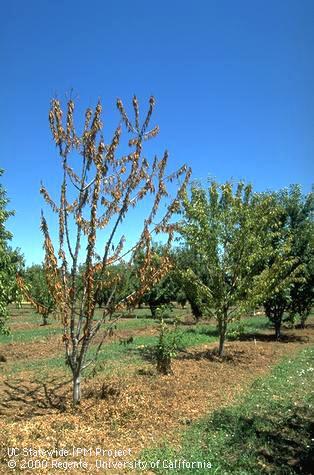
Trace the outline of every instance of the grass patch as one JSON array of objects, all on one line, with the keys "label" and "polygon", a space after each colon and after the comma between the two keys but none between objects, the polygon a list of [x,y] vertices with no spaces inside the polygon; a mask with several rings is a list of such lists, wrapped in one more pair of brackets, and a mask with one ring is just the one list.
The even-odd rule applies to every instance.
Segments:
[{"label": "grass patch", "polygon": [[0,335],[0,343],[5,344],[18,342],[19,343],[37,341],[42,339],[43,340],[52,336],[57,335],[62,335],[62,329],[54,327],[48,325],[46,326],[20,329],[12,331],[11,335]]},{"label": "grass patch", "polygon": [[145,318],[143,317],[138,319],[136,318],[132,318],[124,319],[124,316],[123,319],[117,321],[117,330],[127,330],[140,329],[144,329],[153,327],[157,325],[156,321],[151,318]]},{"label": "grass patch", "polygon": [[62,354],[62,356],[58,356],[53,358],[42,358],[24,362],[20,361],[16,362],[11,368],[8,368],[6,372],[10,374],[14,374],[23,371],[29,371],[44,374],[50,375],[52,370],[64,370],[66,367],[65,362],[65,358]]},{"label": "grass patch", "polygon": [[[245,329],[256,331],[257,330],[261,330],[272,327],[271,326],[271,324],[269,320],[264,316],[250,316],[250,317],[242,319],[241,321],[243,324]],[[235,324],[233,323],[232,322],[231,327]]]},{"label": "grass patch", "polygon": [[[285,358],[282,363],[275,367],[270,376],[256,380],[250,391],[238,405],[216,411],[208,418],[194,424],[183,436],[181,448],[178,452],[165,443],[161,448],[145,452],[144,456],[148,461],[165,460],[182,460],[198,462],[207,461],[212,464],[211,470],[202,468],[176,469],[175,473],[185,474],[198,473],[207,473],[248,475],[265,473],[284,474],[312,474],[312,463],[314,459],[314,417],[313,410],[314,400],[312,387],[314,371],[314,348],[309,348],[302,351],[292,359]],[[169,473],[169,467],[158,469],[156,473]]]}]

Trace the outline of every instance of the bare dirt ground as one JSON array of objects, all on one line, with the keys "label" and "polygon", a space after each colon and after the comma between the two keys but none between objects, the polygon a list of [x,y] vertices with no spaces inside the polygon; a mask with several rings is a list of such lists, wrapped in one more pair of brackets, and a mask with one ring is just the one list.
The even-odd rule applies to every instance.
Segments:
[{"label": "bare dirt ground", "polygon": [[[71,393],[71,382],[63,383],[56,372],[47,380],[29,380],[29,373],[18,373],[16,379],[1,378],[0,399],[0,473],[8,473],[6,447],[30,447],[51,449],[55,447],[100,447],[110,449],[131,449],[131,459],[135,459],[142,449],[153,447],[165,438],[178,447],[180,443],[180,431],[192,422],[220,407],[232,404],[244,392],[248,390],[250,384],[255,378],[264,374],[284,355],[291,355],[297,350],[314,342],[314,325],[310,325],[304,330],[285,330],[282,342],[274,342],[271,332],[265,331],[254,339],[226,343],[226,356],[224,360],[217,358],[212,350],[217,344],[199,346],[180,354],[173,362],[173,374],[168,376],[156,375],[154,367],[145,362],[141,370],[131,366],[127,370],[128,375],[107,377],[101,376],[83,382],[83,401],[79,409],[73,412],[70,405]],[[37,470],[23,470],[23,473],[59,473],[41,468]],[[89,473],[129,473],[125,471],[107,471],[101,469]],[[72,473],[87,473],[77,470]]]}]

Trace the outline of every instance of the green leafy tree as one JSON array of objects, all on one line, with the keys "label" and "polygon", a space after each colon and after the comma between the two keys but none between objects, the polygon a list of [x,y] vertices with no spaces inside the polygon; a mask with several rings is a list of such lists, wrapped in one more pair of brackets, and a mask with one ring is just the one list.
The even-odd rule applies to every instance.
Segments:
[{"label": "green leafy tree", "polygon": [[177,355],[177,352],[183,349],[182,333],[179,333],[177,327],[177,322],[176,320],[173,328],[171,328],[166,324],[165,320],[173,310],[166,305],[161,305],[157,311],[157,317],[159,320],[159,335],[157,344],[154,350],[154,354],[157,364],[156,366],[157,372],[166,375],[172,373],[171,363],[172,359]]},{"label": "green leafy tree", "polygon": [[27,268],[24,274],[24,279],[26,286],[27,290],[25,293],[26,298],[32,303],[33,302],[35,303],[35,307],[39,312],[42,316],[43,322],[43,326],[48,324],[49,315],[55,311],[55,301],[49,289],[46,277],[45,268],[41,265],[36,264]]},{"label": "green leafy tree", "polygon": [[302,281],[300,280],[293,285],[290,294],[291,301],[289,311],[293,319],[295,315],[299,315],[301,328],[304,328],[306,320],[312,308],[314,300],[314,205],[314,193],[313,191],[303,197],[300,187],[294,184],[289,191],[285,191],[284,196],[288,217],[288,222],[292,235],[292,254],[297,257],[302,265]]},{"label": "green leafy tree", "polygon": [[203,277],[198,275],[192,269],[188,269],[185,274],[186,281],[197,288],[203,305],[204,313],[216,318],[219,335],[219,356],[224,355],[224,345],[229,323],[238,318],[249,308],[253,307],[256,303],[256,294],[260,297],[262,290],[255,288],[261,286],[263,282],[255,281],[254,277],[261,271],[261,264],[267,256],[273,254],[269,237],[269,222],[276,222],[278,212],[273,206],[271,197],[252,193],[251,185],[238,184],[235,188],[228,182],[220,186],[213,181],[207,191],[197,184],[192,187],[190,199],[187,195],[184,204],[184,219],[181,225],[180,232],[186,244],[193,252],[206,270]]},{"label": "green leafy tree", "polygon": [[187,296],[184,290],[180,288],[179,288],[176,294],[176,302],[183,308],[185,307],[188,301]]},{"label": "green leafy tree", "polygon": [[[112,265],[108,271],[108,282],[110,282],[110,286],[106,286],[106,282],[102,282],[102,284],[97,290],[95,294],[95,300],[100,308],[106,306],[108,310],[111,306],[113,314],[118,302],[123,300],[135,290],[134,277],[132,273],[132,268],[127,262],[121,262],[113,266]],[[95,280],[100,276],[96,271]]]},{"label": "green leafy tree", "polygon": [[151,313],[153,318],[157,318],[157,312],[160,307],[164,305],[168,305],[172,302],[176,300],[177,288],[175,283],[171,275],[170,271],[160,282],[153,286],[153,287],[149,292],[144,295],[142,301],[150,307]]},{"label": "green leafy tree", "polygon": [[198,321],[202,318],[204,307],[203,294],[198,284],[198,281],[189,278],[188,270],[192,270],[195,275],[205,284],[207,281],[207,274],[202,257],[191,248],[186,246],[183,246],[175,249],[173,253],[175,263],[175,267],[172,273],[174,279],[177,284],[178,289],[176,299],[179,304],[181,299],[184,304],[187,300],[190,305],[192,313],[196,321]]},{"label": "green leafy tree", "polygon": [[[141,300],[141,303],[148,305],[150,309],[153,318],[156,318],[158,309],[171,303],[176,300],[178,289],[177,281],[174,278],[174,273],[169,268],[169,272],[158,282],[153,285],[143,296]],[[151,251],[152,253],[152,262],[155,267],[158,268],[162,265],[163,256],[168,252],[166,246],[153,242]],[[133,262],[133,282],[136,289],[140,286],[140,281],[135,271],[141,266],[145,258],[144,252],[140,252],[136,256]],[[172,267],[174,267],[174,263],[172,258]]]},{"label": "green leafy tree", "polygon": [[271,194],[280,212],[280,219],[278,228],[273,240],[273,254],[267,258],[267,267],[280,257],[285,256],[284,263],[278,271],[276,277],[269,275],[268,281],[273,283],[273,290],[269,290],[267,299],[263,302],[266,314],[274,325],[276,339],[280,339],[282,324],[285,312],[289,315],[287,319],[294,322],[296,314],[300,316],[302,326],[304,326],[306,319],[310,312],[313,302],[314,292],[313,288],[314,282],[314,230],[313,221],[314,199],[313,192],[304,197],[298,184],[291,187]]},{"label": "green leafy tree", "polygon": [[299,315],[300,321],[300,326],[303,330],[305,328],[305,324],[313,306],[314,298],[314,264],[313,258],[307,262],[304,271],[304,282],[299,282],[294,284],[291,290],[290,295],[291,300],[289,309],[291,321],[293,322],[295,321],[295,316]]},{"label": "green leafy tree", "polygon": [[[9,217],[14,215],[14,211],[7,210],[7,205],[9,201],[6,192],[1,183],[0,184],[0,333],[8,333],[9,330],[6,324],[8,317],[8,304],[9,304],[20,299],[20,293],[16,281],[16,274],[23,266],[23,257],[18,249],[14,250],[8,244],[12,237],[12,235],[6,228],[6,222]],[[0,169],[0,176],[2,176],[4,170]]]}]

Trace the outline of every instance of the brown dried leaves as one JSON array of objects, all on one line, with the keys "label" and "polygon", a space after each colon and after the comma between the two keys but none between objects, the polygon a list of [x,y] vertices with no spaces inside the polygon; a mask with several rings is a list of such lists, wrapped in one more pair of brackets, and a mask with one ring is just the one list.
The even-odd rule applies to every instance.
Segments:
[{"label": "brown dried leaves", "polygon": [[[72,288],[75,279],[68,283],[66,267],[66,252],[63,248],[67,242],[72,259],[76,259],[80,248],[80,231],[86,235],[88,243],[84,263],[85,268],[83,282],[83,303],[81,308],[85,309],[85,331],[89,329],[94,310],[94,295],[100,285],[114,284],[106,274],[111,265],[124,258],[129,252],[133,255],[139,250],[144,251],[144,259],[141,267],[138,271],[141,288],[116,305],[132,305],[153,285],[169,271],[171,263],[168,257],[164,255],[158,265],[155,265],[151,245],[153,233],[167,233],[169,246],[175,230],[175,224],[170,223],[170,219],[179,209],[191,171],[185,165],[170,175],[166,176],[168,152],[159,161],[156,156],[151,164],[142,154],[142,143],[159,135],[159,126],[148,129],[156,100],[151,96],[146,116],[141,124],[139,104],[135,95],[132,102],[134,113],[134,122],[130,119],[121,100],[117,99],[117,107],[120,113],[122,122],[132,136],[128,142],[133,149],[130,153],[119,158],[117,153],[122,133],[121,124],[117,127],[110,143],[106,144],[101,133],[103,125],[101,119],[102,107],[100,101],[94,110],[87,108],[82,135],[77,134],[74,127],[74,101],[68,101],[65,125],[63,125],[63,114],[59,101],[55,98],[51,103],[49,118],[50,127],[55,142],[58,146],[63,165],[64,177],[59,208],[53,201],[45,188],[41,186],[41,193],[53,211],[59,214],[59,256],[63,263],[63,269],[60,273],[45,219],[42,217],[42,229],[45,241],[45,264],[50,286],[56,297],[56,301],[63,313],[65,323],[71,307],[71,321],[76,318],[74,298],[78,298],[78,293]],[[119,228],[130,208],[135,207],[148,195],[153,196],[151,208],[144,222],[142,231],[136,245],[129,251],[122,254],[124,239],[121,239],[113,254],[109,253]],[[183,178],[183,181],[157,224],[153,223],[163,199],[168,198],[167,183]],[[95,249],[98,230],[109,227],[112,222],[112,228],[108,234],[104,255],[100,262],[95,263]],[[78,174],[69,163],[69,155],[73,148],[82,156],[81,169]],[[68,221],[70,217],[79,231],[73,247],[78,252],[71,252]],[[68,180],[77,191],[77,197],[69,203],[67,188]],[[100,272],[100,278],[95,280],[95,274]],[[100,214],[100,207],[104,208]]]}]

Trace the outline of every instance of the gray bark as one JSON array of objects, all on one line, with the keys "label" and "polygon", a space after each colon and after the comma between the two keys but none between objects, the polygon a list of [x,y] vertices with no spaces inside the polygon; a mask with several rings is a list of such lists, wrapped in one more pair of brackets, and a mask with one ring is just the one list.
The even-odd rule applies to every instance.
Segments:
[{"label": "gray bark", "polygon": [[73,375],[73,404],[76,405],[80,404],[81,396],[80,377],[80,375]]}]

